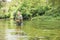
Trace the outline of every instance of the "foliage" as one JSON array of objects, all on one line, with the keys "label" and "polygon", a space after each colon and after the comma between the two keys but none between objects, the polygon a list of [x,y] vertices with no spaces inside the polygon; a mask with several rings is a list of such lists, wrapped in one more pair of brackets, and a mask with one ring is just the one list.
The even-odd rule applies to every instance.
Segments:
[{"label": "foliage", "polygon": [[2,6],[1,1],[0,3],[0,9]]},{"label": "foliage", "polygon": [[58,8],[53,8],[45,13],[45,15],[51,16],[55,17],[60,16],[60,7],[56,7]]},{"label": "foliage", "polygon": [[[59,13],[60,9],[59,6],[60,8],[59,1],[60,0],[21,0],[23,1],[20,0],[16,1],[18,0],[14,0],[9,4],[8,8],[9,6],[8,13],[11,14],[12,13],[13,15],[13,11],[16,10],[17,11],[19,9],[22,13],[24,20],[25,18],[28,19],[32,17],[35,17],[39,15],[41,16],[45,15],[57,17],[58,16],[60,16],[59,14],[60,12]],[[17,8],[20,4],[21,6],[17,9]],[[19,3],[23,2],[22,3],[22,4]],[[1,3],[0,2],[0,4],[1,4]],[[17,3],[17,4],[16,5],[16,3]],[[18,4],[19,4],[19,5],[18,6]],[[7,15],[8,15],[8,14],[7,13]]]},{"label": "foliage", "polygon": [[[47,5],[44,6],[44,5],[41,6],[41,4],[42,2],[39,0],[36,1],[36,0],[28,0],[27,2],[26,0],[22,3],[22,6],[19,9],[26,18],[29,18],[28,16],[25,15],[30,15],[31,18],[31,16],[34,17],[40,15],[41,16],[45,14],[46,11],[49,10],[49,7]],[[33,1],[34,1],[34,2]],[[39,2],[40,1],[40,2]],[[46,3],[45,4],[46,4]]]}]

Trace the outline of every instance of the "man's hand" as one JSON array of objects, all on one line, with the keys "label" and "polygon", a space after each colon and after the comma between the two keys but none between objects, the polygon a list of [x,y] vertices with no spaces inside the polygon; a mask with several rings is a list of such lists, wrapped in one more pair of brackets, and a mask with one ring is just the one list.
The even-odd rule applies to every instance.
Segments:
[{"label": "man's hand", "polygon": [[16,22],[20,22],[20,20],[16,20]]}]

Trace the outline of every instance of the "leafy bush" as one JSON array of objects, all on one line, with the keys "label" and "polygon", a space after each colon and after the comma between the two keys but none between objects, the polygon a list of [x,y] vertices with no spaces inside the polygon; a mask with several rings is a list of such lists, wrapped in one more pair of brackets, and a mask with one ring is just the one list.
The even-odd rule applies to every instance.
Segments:
[{"label": "leafy bush", "polygon": [[26,20],[31,19],[31,15],[29,14],[22,14],[23,18],[23,20]]},{"label": "leafy bush", "polygon": [[[38,7],[31,6],[30,8],[28,8],[27,4],[22,4],[22,6],[19,8],[21,10],[22,14],[26,14],[26,13],[31,15],[32,14],[32,17],[35,17],[35,16],[40,15],[41,16],[44,15],[47,10],[49,10],[49,7],[48,6],[38,6]],[[30,6],[30,5],[29,6]],[[27,9],[28,8],[28,9]],[[27,12],[28,12],[28,13]]]},{"label": "leafy bush", "polygon": [[60,16],[60,7],[56,7],[58,8],[53,8],[45,13],[45,15],[50,16],[51,16],[55,17]]}]

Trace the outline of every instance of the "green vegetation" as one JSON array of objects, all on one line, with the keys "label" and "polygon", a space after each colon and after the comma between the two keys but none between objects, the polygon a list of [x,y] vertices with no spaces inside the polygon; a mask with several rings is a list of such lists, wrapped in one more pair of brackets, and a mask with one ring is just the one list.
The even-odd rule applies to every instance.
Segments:
[{"label": "green vegetation", "polygon": [[[14,11],[17,12],[18,8],[22,13],[23,17],[25,17],[25,15],[30,15],[28,16],[27,17],[27,18],[32,17],[38,16],[38,15],[42,16],[43,15],[51,16],[55,17],[60,16],[59,13],[60,13],[59,10],[60,12],[60,7],[59,2],[60,0],[27,0],[29,1],[25,0],[20,1],[22,0],[20,0],[16,1],[18,0],[13,0],[13,1],[7,4],[5,3],[8,10],[7,12],[4,13],[8,15],[5,16],[9,15],[8,16],[10,15],[11,18],[13,18]],[[3,7],[1,6],[5,4],[1,2],[0,2],[1,7],[0,8]],[[0,13],[0,14],[4,14],[2,13]],[[6,17],[3,15],[2,15],[2,16]],[[4,10],[6,11],[6,9]],[[2,3],[2,5],[1,4]]]}]

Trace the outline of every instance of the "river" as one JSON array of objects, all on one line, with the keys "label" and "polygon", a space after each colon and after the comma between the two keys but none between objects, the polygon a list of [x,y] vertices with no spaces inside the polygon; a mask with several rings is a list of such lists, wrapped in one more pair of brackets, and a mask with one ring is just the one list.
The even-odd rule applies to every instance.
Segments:
[{"label": "river", "polygon": [[0,40],[28,40],[28,38],[26,37],[28,37],[23,30],[18,31],[20,32],[20,34],[16,34],[16,27],[17,27],[14,21],[15,20],[6,20],[0,19]]}]

